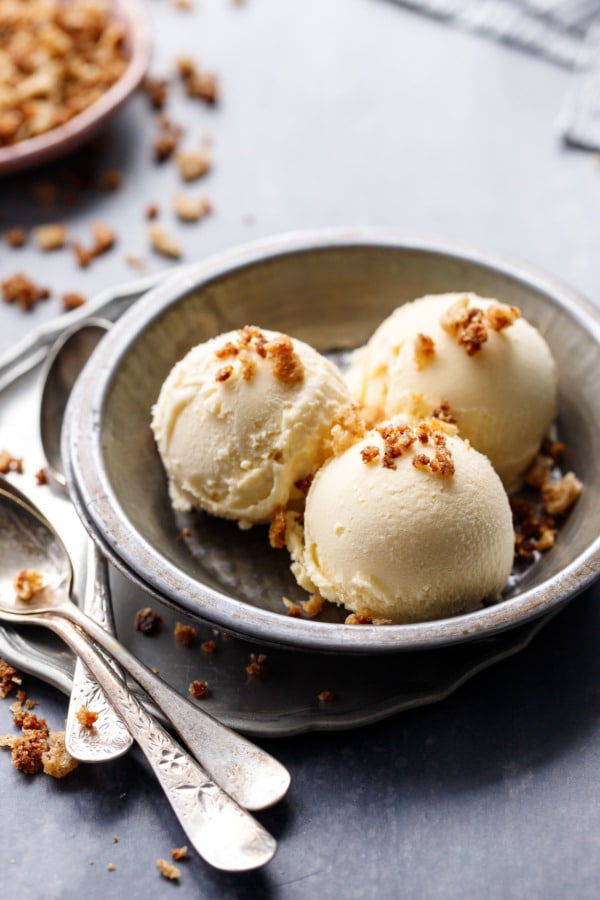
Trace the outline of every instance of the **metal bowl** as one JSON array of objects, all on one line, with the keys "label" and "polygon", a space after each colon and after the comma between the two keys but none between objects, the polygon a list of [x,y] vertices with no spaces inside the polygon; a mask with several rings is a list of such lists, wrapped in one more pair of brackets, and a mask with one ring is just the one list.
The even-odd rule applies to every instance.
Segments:
[{"label": "metal bowl", "polygon": [[[294,234],[261,241],[220,254],[185,270],[147,294],[114,327],[93,354],[74,390],[67,412],[64,445],[70,489],[90,531],[120,570],[161,598],[229,632],[266,642],[313,650],[374,653],[428,648],[486,637],[554,611],[593,581],[598,574],[600,555],[600,512],[596,500],[600,487],[600,472],[595,462],[600,456],[600,317],[590,304],[557,282],[501,260],[446,245],[410,240],[390,231],[336,230]],[[150,409],[170,368],[190,347],[214,335],[249,323],[289,333],[338,358],[366,341],[380,321],[398,305],[422,294],[469,290],[516,305],[539,328],[552,348],[560,374],[558,430],[567,447],[566,464],[584,481],[585,490],[565,522],[554,548],[531,566],[518,584],[497,604],[468,614],[422,624],[353,627],[342,624],[346,613],[330,604],[319,621],[288,617],[281,597],[305,597],[293,580],[286,551],[271,550],[261,526],[242,533],[235,523],[200,514],[176,516],[169,503],[165,474],[149,427]],[[180,539],[183,525],[190,530],[190,538]]]},{"label": "metal bowl", "polygon": [[62,125],[34,137],[0,148],[0,176],[23,171],[48,162],[70,152],[95,135],[122,106],[139,86],[149,66],[151,41],[149,20],[141,0],[111,0],[112,11],[115,18],[122,22],[126,29],[125,48],[128,59],[128,65],[121,77],[93,103]]}]

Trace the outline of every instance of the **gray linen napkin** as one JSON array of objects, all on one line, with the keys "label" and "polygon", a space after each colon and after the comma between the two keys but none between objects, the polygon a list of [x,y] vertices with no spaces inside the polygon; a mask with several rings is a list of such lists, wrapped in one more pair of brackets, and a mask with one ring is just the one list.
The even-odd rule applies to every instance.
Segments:
[{"label": "gray linen napkin", "polygon": [[568,142],[587,149],[600,150],[600,0],[394,0],[402,5],[427,14],[477,33],[483,34],[541,56],[554,63],[571,69],[574,74],[572,87],[559,115],[558,124],[563,137]]}]

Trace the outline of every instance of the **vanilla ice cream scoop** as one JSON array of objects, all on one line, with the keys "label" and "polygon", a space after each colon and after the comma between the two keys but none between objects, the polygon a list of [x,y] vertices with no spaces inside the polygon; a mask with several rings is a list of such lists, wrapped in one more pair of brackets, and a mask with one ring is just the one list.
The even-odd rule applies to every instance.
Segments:
[{"label": "vanilla ice cream scoop", "polygon": [[285,505],[297,490],[294,483],[312,474],[323,463],[332,426],[350,403],[349,390],[337,369],[327,359],[305,343],[274,332],[248,326],[214,338],[193,348],[171,371],[163,385],[152,413],[152,428],[169,481],[169,492],[174,508],[184,511],[197,507],[218,516],[238,520],[242,527],[270,520],[279,507]]},{"label": "vanilla ice cream scoop", "polygon": [[379,427],[338,456],[332,457],[316,474],[307,496],[303,523],[292,513],[288,513],[287,544],[292,556],[292,570],[300,586],[356,613],[369,613],[373,617],[401,624],[450,616],[476,608],[483,600],[497,597],[507,582],[513,562],[514,542],[512,518],[507,495],[488,459],[455,435],[438,430],[445,424],[430,419],[413,426],[394,420]]},{"label": "vanilla ice cream scoop", "polygon": [[557,371],[547,344],[537,329],[521,317],[518,309],[472,294],[428,295],[400,307],[379,326],[365,347],[355,352],[347,381],[356,400],[381,409],[386,416],[397,414],[421,417],[444,405],[445,415],[455,420],[461,434],[490,459],[508,491],[519,487],[522,475],[534,458],[556,412]]}]

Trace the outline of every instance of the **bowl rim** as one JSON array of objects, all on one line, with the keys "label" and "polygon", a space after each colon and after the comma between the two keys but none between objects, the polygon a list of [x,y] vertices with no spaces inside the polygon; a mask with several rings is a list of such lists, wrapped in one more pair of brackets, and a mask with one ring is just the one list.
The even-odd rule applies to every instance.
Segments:
[{"label": "bowl rim", "polygon": [[600,349],[600,311],[590,302],[557,279],[510,259],[439,239],[417,237],[392,229],[368,228],[337,228],[290,232],[261,239],[217,253],[174,274],[144,296],[114,326],[97,347],[74,388],[65,417],[63,456],[68,459],[67,484],[91,537],[110,551],[111,560],[127,575],[132,570],[154,595],[223,630],[269,643],[313,651],[363,653],[421,650],[487,637],[533,619],[560,606],[591,585],[600,573],[600,535],[560,572],[504,602],[454,617],[419,623],[381,626],[365,625],[354,628],[345,625],[291,617],[247,604],[205,585],[179,569],[148,543],[122,514],[119,501],[103,467],[100,426],[106,397],[114,372],[139,335],[170,307],[190,292],[222,276],[278,257],[320,250],[368,247],[432,253],[489,268],[544,294],[589,332]]},{"label": "bowl rim", "polygon": [[126,22],[128,37],[131,47],[127,68],[121,77],[95,101],[62,125],[41,134],[4,147],[0,147],[0,176],[17,173],[49,162],[59,156],[69,152],[94,135],[110,117],[118,111],[140,84],[148,69],[151,53],[151,31],[148,13],[141,0],[108,0],[114,15]]}]

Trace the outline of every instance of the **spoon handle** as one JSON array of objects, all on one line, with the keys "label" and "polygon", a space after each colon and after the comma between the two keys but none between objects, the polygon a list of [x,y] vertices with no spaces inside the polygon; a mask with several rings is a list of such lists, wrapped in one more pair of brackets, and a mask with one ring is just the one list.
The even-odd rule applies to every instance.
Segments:
[{"label": "spoon handle", "polygon": [[[78,655],[76,661],[65,729],[65,741],[68,752],[77,760],[89,763],[108,761],[121,755],[129,749],[133,740],[122,719],[116,712],[96,680]],[[94,543],[89,541],[87,564],[87,577],[83,599],[83,610],[107,630],[113,632],[114,627],[108,589],[108,572],[106,560]],[[78,713],[83,706],[99,715],[94,729],[85,728],[78,719]],[[113,664],[115,671],[120,674],[118,668]]]},{"label": "spoon handle", "polygon": [[204,859],[216,868],[228,871],[244,871],[257,868],[268,862],[276,851],[276,842],[270,833],[232,799],[168,733],[144,708],[85,635],[64,619],[50,614],[36,619],[41,624],[45,624],[58,634],[85,663],[109,698],[112,705],[126,723],[128,731],[137,742],[152,768],[190,842]]},{"label": "spoon handle", "polygon": [[140,684],[161,710],[194,755],[241,806],[251,810],[263,809],[279,801],[286,793],[290,784],[290,775],[286,768],[269,754],[226,726],[186,699],[143,664],[110,634],[71,603],[67,602],[54,608],[51,616],[60,615],[75,623]]}]

